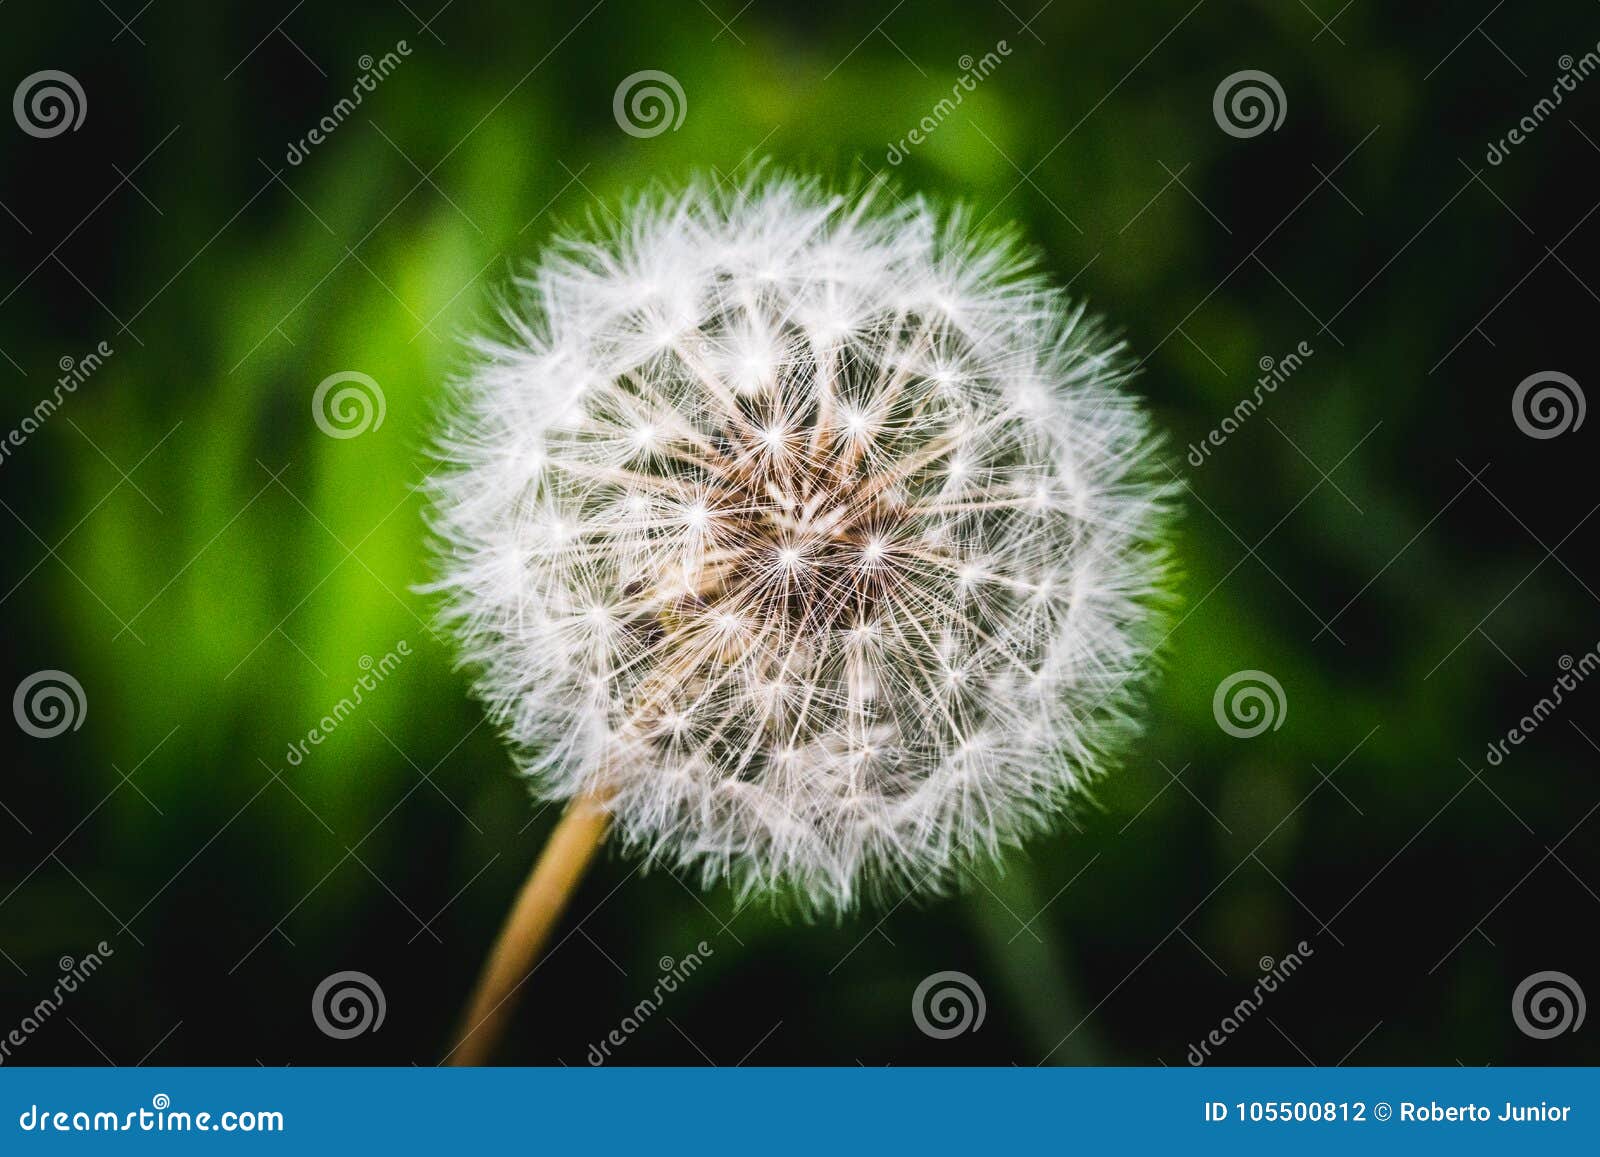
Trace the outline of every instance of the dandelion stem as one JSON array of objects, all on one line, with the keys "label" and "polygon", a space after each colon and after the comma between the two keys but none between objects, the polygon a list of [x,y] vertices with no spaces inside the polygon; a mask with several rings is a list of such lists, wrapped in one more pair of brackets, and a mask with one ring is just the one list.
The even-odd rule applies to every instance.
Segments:
[{"label": "dandelion stem", "polygon": [[588,793],[574,801],[555,828],[522,889],[488,959],[462,1021],[457,1042],[445,1059],[451,1065],[471,1066],[484,1064],[494,1051],[512,1015],[519,991],[536,967],[540,954],[608,829],[610,819],[602,798]]}]

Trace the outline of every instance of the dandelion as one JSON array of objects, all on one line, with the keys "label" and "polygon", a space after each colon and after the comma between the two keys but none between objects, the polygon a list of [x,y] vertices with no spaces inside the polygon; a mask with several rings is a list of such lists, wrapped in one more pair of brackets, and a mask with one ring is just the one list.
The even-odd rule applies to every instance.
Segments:
[{"label": "dandelion", "polygon": [[1016,242],[878,187],[848,196],[769,172],[727,190],[702,184],[637,199],[608,232],[556,244],[526,281],[501,338],[483,341],[443,437],[432,524],[441,543],[443,614],[537,797],[572,803],[517,905],[469,1015],[460,1058],[479,1059],[592,851],[606,835],[652,862],[752,893],[782,894],[807,913],[839,913],[873,897],[941,890],[967,866],[1048,827],[1102,769],[1129,730],[1167,565],[1161,532],[1170,491],[1158,480],[1149,423],[1126,385],[1125,348],[1037,274]]}]

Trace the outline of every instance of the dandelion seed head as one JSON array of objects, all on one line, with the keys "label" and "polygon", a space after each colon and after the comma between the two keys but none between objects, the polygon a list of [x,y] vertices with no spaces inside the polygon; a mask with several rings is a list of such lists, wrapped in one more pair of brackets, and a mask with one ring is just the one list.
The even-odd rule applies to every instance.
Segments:
[{"label": "dandelion seed head", "polygon": [[1129,732],[1165,585],[1168,490],[1158,479],[1150,424],[1130,392],[1124,348],[1035,273],[1012,241],[881,189],[842,197],[810,182],[764,172],[736,187],[703,185],[638,198],[611,232],[559,241],[526,280],[501,337],[482,340],[441,439],[432,500],[444,611],[481,696],[541,798],[605,794],[620,841],[655,862],[794,898],[811,911],[847,910],[866,895],[939,890],[968,865],[1047,827],[1105,767]]}]

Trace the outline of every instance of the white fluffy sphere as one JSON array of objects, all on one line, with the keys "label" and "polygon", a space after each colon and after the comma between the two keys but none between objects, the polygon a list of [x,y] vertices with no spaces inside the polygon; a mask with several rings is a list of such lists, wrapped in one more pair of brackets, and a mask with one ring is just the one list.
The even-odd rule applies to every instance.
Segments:
[{"label": "white fluffy sphere", "polygon": [[938,889],[963,866],[1049,824],[1128,731],[1137,680],[1146,667],[1167,560],[1161,540],[1168,497],[1120,345],[1035,275],[1009,238],[976,235],[964,220],[882,190],[833,196],[814,183],[768,174],[724,190],[707,184],[636,200],[612,229],[557,243],[526,281],[503,338],[484,341],[444,433],[433,497],[446,611],[483,698],[540,797],[606,796],[619,838],[654,861],[752,889],[787,891],[812,910],[844,910],[864,894]]}]

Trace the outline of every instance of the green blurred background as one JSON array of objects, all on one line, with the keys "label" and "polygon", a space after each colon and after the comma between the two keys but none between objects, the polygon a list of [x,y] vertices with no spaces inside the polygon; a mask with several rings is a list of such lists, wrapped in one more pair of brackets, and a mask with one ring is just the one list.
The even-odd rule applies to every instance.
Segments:
[{"label": "green blurred background", "polygon": [[[529,985],[503,1059],[577,1065],[702,940],[707,963],[613,1053],[614,1063],[1185,1063],[1186,1055],[1303,939],[1305,964],[1219,1048],[1212,1063],[1567,1063],[1600,1059],[1595,1024],[1542,1041],[1518,1031],[1511,996],[1524,976],[1553,969],[1600,994],[1595,688],[1584,686],[1497,767],[1484,754],[1597,639],[1592,421],[1549,440],[1523,435],[1510,410],[1516,384],[1548,369],[1594,384],[1596,190],[1600,79],[1582,84],[1497,166],[1484,155],[1600,37],[1596,5],[1016,1],[845,4],[726,0],[521,6],[409,0],[355,5],[11,1],[0,12],[4,88],[46,68],[72,74],[88,102],[81,127],[44,140],[0,123],[1,429],[19,429],[64,371],[104,343],[113,352],[0,466],[5,694],[41,668],[71,672],[88,704],[79,728],[47,740],[0,728],[0,1035],[24,1020],[72,960],[105,940],[115,953],[6,1063],[435,1063],[497,925],[555,816],[531,807],[413,587],[428,576],[417,486],[441,388],[508,280],[561,225],[604,214],[629,189],[702,171],[733,179],[764,157],[847,184],[876,173],[1022,226],[1055,276],[1115,320],[1144,361],[1137,386],[1170,436],[1169,464],[1186,478],[1182,604],[1141,742],[1081,816],[950,897],[808,926],[611,856],[583,883],[559,946]],[[369,973],[387,998],[382,1028],[345,1041],[319,1032],[309,1006],[319,981],[345,968]],[[310,405],[317,383],[342,370],[370,374],[385,395],[384,423],[348,440],[321,434]],[[944,969],[965,972],[985,995],[983,1025],[946,1041],[921,1033],[911,1010],[918,982]],[[1280,727],[1242,740],[1217,726],[1212,692],[1233,671],[1266,670],[1285,690]],[[645,68],[669,72],[685,94],[682,126],[645,139],[624,133],[612,114],[617,85]],[[1212,94],[1240,69],[1267,71],[1284,91],[1284,123],[1247,139],[1219,128]],[[1186,454],[1300,341],[1315,352],[1243,427],[1195,467]],[[296,766],[288,748],[403,639],[411,651],[348,721]],[[399,41],[410,54],[297,166],[285,154]],[[887,154],[1000,41],[1004,59],[898,166]]]}]

